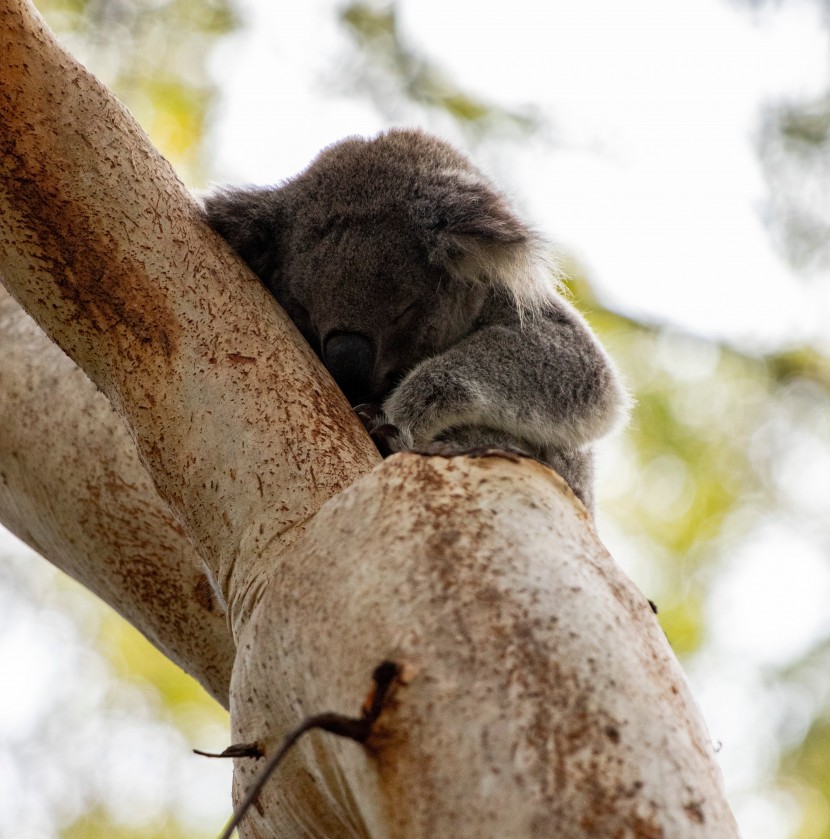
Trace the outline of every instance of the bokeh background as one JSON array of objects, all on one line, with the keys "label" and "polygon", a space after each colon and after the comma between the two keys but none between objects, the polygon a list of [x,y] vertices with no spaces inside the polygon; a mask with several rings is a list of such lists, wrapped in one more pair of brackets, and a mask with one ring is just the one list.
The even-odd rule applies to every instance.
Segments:
[{"label": "bokeh background", "polygon": [[[38,6],[64,44],[120,96],[190,187],[226,182],[274,183],[300,170],[320,148],[348,134],[371,134],[393,124],[420,125],[464,147],[514,198],[517,205],[556,243],[575,300],[618,360],[638,401],[627,432],[602,446],[598,528],[610,551],[660,609],[659,617],[705,711],[738,820],[746,839],[829,839],[830,828],[830,2],[824,0],[531,0],[406,0],[344,4],[328,0],[38,0]],[[230,765],[191,755],[192,747],[219,750],[228,744],[227,717],[201,690],[107,609],[4,533],[0,548],[0,836],[18,839],[209,836],[218,832],[230,810]]]}]

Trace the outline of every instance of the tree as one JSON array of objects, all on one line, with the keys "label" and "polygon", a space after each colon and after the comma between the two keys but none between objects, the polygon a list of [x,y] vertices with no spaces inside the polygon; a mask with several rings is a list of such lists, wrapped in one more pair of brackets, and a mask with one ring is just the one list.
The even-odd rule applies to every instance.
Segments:
[{"label": "tree", "polygon": [[[315,733],[298,743],[280,782],[269,783],[241,830],[245,836],[386,835],[735,836],[703,723],[647,602],[610,560],[592,530],[588,515],[554,473],[535,462],[504,457],[446,459],[402,454],[382,463],[339,392],[267,293],[203,225],[190,196],[126,111],[58,46],[28,2],[5,0],[0,7],[0,34],[7,70],[0,84],[2,134],[0,272],[14,297],[105,394],[121,419],[89,387],[43,392],[78,375],[51,353],[10,302],[4,302],[3,330],[23,348],[3,357],[4,379],[16,413],[3,412],[13,442],[0,448],[3,520],[49,558],[96,590],[231,708],[234,741],[272,754],[285,732],[312,713],[356,710],[380,662],[396,663],[394,690],[363,746]],[[205,563],[227,606],[227,632],[211,609],[195,554]],[[260,764],[253,755],[236,760],[236,790],[248,787]],[[77,516],[75,485],[86,497]],[[227,690],[228,666],[234,648],[233,677]]]}]

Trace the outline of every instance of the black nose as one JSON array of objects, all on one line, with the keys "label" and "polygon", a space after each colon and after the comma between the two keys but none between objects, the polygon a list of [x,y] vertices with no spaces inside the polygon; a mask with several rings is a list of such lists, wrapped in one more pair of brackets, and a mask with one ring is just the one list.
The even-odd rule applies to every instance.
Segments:
[{"label": "black nose", "polygon": [[372,391],[372,378],[374,367],[374,352],[371,341],[362,334],[347,332],[336,332],[330,334],[325,340],[323,347],[323,362],[352,405],[367,400]]}]

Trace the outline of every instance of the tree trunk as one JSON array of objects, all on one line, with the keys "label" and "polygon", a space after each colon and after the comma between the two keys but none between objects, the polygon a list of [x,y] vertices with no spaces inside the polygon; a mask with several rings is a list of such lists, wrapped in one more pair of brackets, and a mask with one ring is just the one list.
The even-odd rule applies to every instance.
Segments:
[{"label": "tree trunk", "polygon": [[[232,642],[194,592],[196,560],[163,505],[181,525],[223,595],[236,651],[229,695],[234,739],[272,753],[286,732],[307,716],[329,710],[353,715],[369,690],[373,669],[386,659],[400,667],[393,693],[363,745],[315,732],[301,740],[241,826],[243,837],[342,836],[403,837],[734,837],[736,832],[704,725],[648,603],[605,553],[583,508],[553,471],[530,460],[396,456],[382,463],[346,403],[299,335],[256,280],[203,224],[189,195],[126,111],[57,45],[28,2],[0,0],[0,217],[0,270],[11,293],[107,396],[130,432],[126,436],[92,390],[50,389],[49,381],[76,376],[64,361],[29,359],[39,338],[22,337],[19,352],[5,356],[3,427],[32,425],[0,450],[2,515],[40,551],[108,599],[222,700]],[[239,757],[234,786],[242,794],[263,761]],[[155,497],[134,457],[130,438],[161,499]],[[83,437],[71,431],[81,415],[89,425]],[[29,363],[28,388],[14,384]],[[42,463],[32,451],[52,447]]]}]

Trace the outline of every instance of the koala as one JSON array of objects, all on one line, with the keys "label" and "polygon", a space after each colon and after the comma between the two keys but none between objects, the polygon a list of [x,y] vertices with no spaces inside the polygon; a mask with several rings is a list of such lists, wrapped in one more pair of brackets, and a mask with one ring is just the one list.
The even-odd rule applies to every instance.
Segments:
[{"label": "koala", "polygon": [[397,129],[371,139],[348,138],[323,150],[302,173],[274,187],[227,187],[202,198],[207,221],[251,267],[289,315],[352,404],[371,403],[382,407],[370,424],[384,426],[391,451],[437,448],[443,453],[487,449],[517,450],[553,466],[590,510],[593,503],[591,442],[610,431],[625,413],[626,395],[612,362],[580,315],[562,296],[546,242],[514,212],[507,200],[467,158],[443,141],[419,131]]}]

